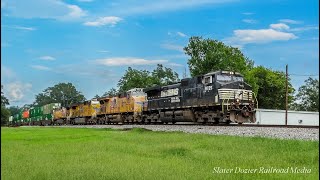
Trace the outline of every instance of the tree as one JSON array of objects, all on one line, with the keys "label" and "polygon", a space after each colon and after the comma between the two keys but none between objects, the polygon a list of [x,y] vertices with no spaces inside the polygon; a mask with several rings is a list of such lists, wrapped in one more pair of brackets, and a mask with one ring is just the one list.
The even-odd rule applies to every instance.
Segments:
[{"label": "tree", "polygon": [[1,105],[1,126],[6,125],[8,121],[10,116],[10,112],[6,107]]},{"label": "tree", "polygon": [[[274,109],[285,109],[286,77],[284,72],[276,71],[266,68],[262,66],[257,66],[247,73],[246,80],[252,87],[257,97],[259,108]],[[289,79],[288,88],[288,103],[291,103],[293,101],[293,97],[294,89],[291,84]]]},{"label": "tree", "polygon": [[189,39],[189,44],[184,48],[185,54],[190,56],[188,63],[190,71],[192,77],[205,74],[212,71],[222,70],[226,70],[238,72],[244,75],[251,69],[253,68],[253,61],[246,57],[244,55],[238,48],[231,47],[226,45],[220,41],[208,39],[204,39],[201,37],[194,36]]},{"label": "tree", "polygon": [[145,70],[141,70],[133,69],[130,67],[127,69],[124,75],[119,81],[118,84],[119,92],[124,92],[133,88],[144,88],[153,86],[158,85],[166,85],[173,82],[179,81],[178,76],[179,75],[170,68],[163,67],[163,65],[159,64],[158,64],[156,69],[155,69],[151,72]]},{"label": "tree", "polygon": [[83,96],[81,92],[77,91],[75,87],[72,83],[59,83],[52,87],[49,87],[42,92],[37,95],[36,94],[36,99],[34,103],[34,105],[42,106],[51,103],[60,103],[64,107],[68,106],[74,103],[79,103],[85,101],[85,97]]},{"label": "tree", "polygon": [[9,105],[9,101],[4,95],[3,90],[2,92],[3,88],[3,85],[1,85],[1,106],[4,106]]},{"label": "tree", "polygon": [[9,110],[11,115],[15,115],[19,113],[20,112],[20,108],[17,106],[11,106],[7,109]]},{"label": "tree", "polygon": [[106,92],[102,95],[104,97],[109,96],[113,97],[111,96],[116,96],[118,92],[115,88],[111,88],[110,90]]},{"label": "tree", "polygon": [[315,111],[319,112],[319,81],[318,79],[314,79],[310,77],[306,80],[305,79],[305,84],[300,87],[295,97],[296,102],[291,105],[291,107],[293,110],[304,111]]},{"label": "tree", "polygon": [[5,97],[3,91],[2,92],[3,88],[3,87],[1,84],[1,125],[3,125],[7,124],[10,114],[10,112],[6,107],[6,105],[9,105],[9,100]]},{"label": "tree", "polygon": [[156,70],[155,68],[151,74],[152,78],[152,82],[153,84],[162,85],[166,85],[175,82],[179,81],[178,76],[179,75],[170,68],[165,67],[164,68],[162,64],[158,64]]},{"label": "tree", "polygon": [[133,69],[130,67],[129,66],[124,75],[125,76],[122,76],[118,83],[119,91],[119,92],[123,92],[129,90],[133,88],[143,88],[148,87],[151,83],[152,85],[152,80],[149,75],[149,71],[143,70],[139,70]]},{"label": "tree", "polygon": [[92,98],[96,98],[97,99],[101,97],[97,94]]}]

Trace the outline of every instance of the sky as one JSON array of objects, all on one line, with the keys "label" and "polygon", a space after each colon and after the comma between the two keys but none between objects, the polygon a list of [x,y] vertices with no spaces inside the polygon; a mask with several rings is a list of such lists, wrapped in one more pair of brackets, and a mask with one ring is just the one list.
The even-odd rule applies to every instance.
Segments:
[{"label": "sky", "polygon": [[128,0],[32,0],[25,1],[19,0],[1,0],[1,83],[4,87],[5,96],[10,100],[10,105],[16,105],[20,106],[34,102],[36,94],[40,93],[45,89],[61,82],[71,82],[88,99],[93,98],[96,94],[101,95],[112,87],[116,87],[118,81],[124,74],[126,69],[130,66],[137,69],[153,70],[158,63],[171,68],[179,74],[181,79],[185,70],[189,76],[187,61],[189,57],[184,54],[183,49],[187,44],[191,36],[200,36],[221,41],[228,45],[240,48],[246,57],[254,61],[256,67],[260,65],[276,70],[284,71],[287,63],[292,84],[297,90],[311,74],[313,78],[318,78],[319,72],[319,4],[318,0],[270,0],[266,1],[246,0],[172,0],[153,1],[142,0],[138,1]]}]

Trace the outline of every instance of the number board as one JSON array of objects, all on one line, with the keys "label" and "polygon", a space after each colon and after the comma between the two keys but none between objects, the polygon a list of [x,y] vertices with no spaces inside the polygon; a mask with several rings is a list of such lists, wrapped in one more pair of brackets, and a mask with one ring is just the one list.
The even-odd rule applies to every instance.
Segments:
[{"label": "number board", "polygon": [[176,89],[170,89],[161,91],[161,97],[173,96],[178,95],[179,91],[179,88],[174,88]]}]

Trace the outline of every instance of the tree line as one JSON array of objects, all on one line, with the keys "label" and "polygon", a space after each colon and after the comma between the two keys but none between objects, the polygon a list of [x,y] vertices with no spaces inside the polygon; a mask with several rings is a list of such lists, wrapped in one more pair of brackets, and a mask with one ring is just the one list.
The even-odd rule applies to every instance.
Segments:
[{"label": "tree line", "polygon": [[[194,36],[189,39],[189,42],[184,49],[185,54],[189,56],[188,63],[190,73],[192,77],[205,74],[212,71],[225,70],[238,72],[244,75],[245,82],[252,86],[253,90],[257,96],[259,104],[259,108],[274,109],[285,109],[286,77],[284,71],[278,71],[262,66],[254,66],[254,61],[245,56],[239,49],[226,45],[222,42],[215,40]],[[133,69],[132,66],[128,68],[118,82],[116,87],[110,89],[101,95],[97,95],[93,98],[108,96],[113,96],[120,92],[124,92],[133,88],[144,88],[159,85],[165,85],[179,81],[178,74],[170,68],[166,67],[159,63],[153,71]],[[85,101],[86,99],[82,93],[76,89],[72,83],[61,83],[47,88],[42,92],[35,96],[35,101],[31,104],[27,104],[20,108],[13,106],[6,108],[9,104],[8,99],[3,94],[2,90],[3,86],[1,86],[1,124],[5,123],[10,114],[16,114],[22,109],[34,106],[41,106],[50,103],[58,102],[65,106]],[[319,80],[309,77],[294,96],[295,90],[289,80],[288,87],[288,102],[290,110],[311,111],[319,111]]]}]

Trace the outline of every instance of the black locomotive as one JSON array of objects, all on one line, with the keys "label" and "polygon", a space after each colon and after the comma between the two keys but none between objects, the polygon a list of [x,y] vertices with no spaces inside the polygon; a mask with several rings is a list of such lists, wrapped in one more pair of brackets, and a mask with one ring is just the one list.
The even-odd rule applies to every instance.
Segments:
[{"label": "black locomotive", "polygon": [[147,111],[143,112],[145,120],[149,122],[162,122],[166,123],[185,122],[216,123],[227,123],[234,122],[239,123],[250,122],[254,123],[256,121],[255,116],[255,106],[254,95],[251,86],[244,82],[243,76],[239,73],[227,71],[218,71],[191,78],[182,79],[179,83],[177,83],[165,86],[157,86],[144,89],[144,92],[147,93]]}]

